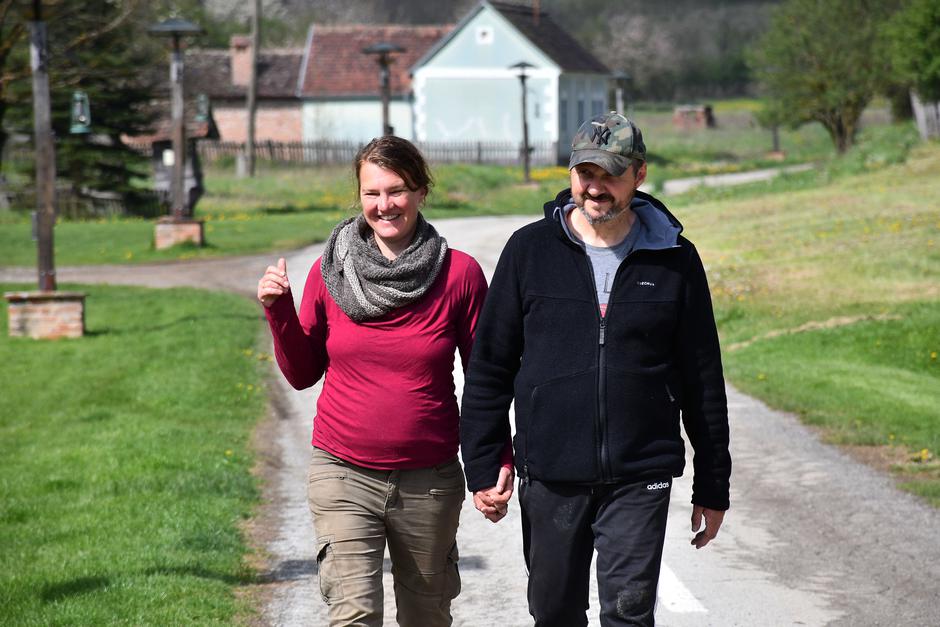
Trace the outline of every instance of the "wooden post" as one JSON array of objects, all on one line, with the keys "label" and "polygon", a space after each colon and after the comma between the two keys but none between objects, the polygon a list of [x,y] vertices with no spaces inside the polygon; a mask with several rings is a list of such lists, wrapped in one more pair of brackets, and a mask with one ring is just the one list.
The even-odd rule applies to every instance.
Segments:
[{"label": "wooden post", "polygon": [[41,20],[40,0],[33,0],[34,21],[30,22],[30,51],[32,75],[34,125],[34,137],[36,162],[38,261],[38,288],[42,291],[53,291],[57,289],[54,259],[54,227],[56,218],[55,197],[55,154],[51,124],[50,97],[47,62],[46,27]]},{"label": "wooden post", "polygon": [[391,135],[393,130],[390,124],[389,117],[390,85],[390,80],[389,59],[387,54],[382,54],[379,61],[380,65],[382,110],[383,130],[383,135]]},{"label": "wooden post", "polygon": [[185,194],[185,123],[183,115],[184,103],[183,76],[183,60],[180,45],[180,35],[173,33],[173,44],[170,71],[170,79],[172,94],[172,123],[173,127],[172,138],[174,157],[172,185],[172,215],[174,220],[181,221],[187,214]]},{"label": "wooden post", "polygon": [[257,99],[257,72],[260,41],[260,26],[261,0],[254,0],[251,31],[251,42],[250,61],[251,65],[246,104],[248,121],[246,139],[246,173],[248,177],[254,177],[256,162],[255,146]]},{"label": "wooden post", "polygon": [[527,116],[527,96],[526,81],[527,77],[523,68],[520,78],[522,90],[522,111],[523,133],[524,172],[524,181],[527,183],[531,182],[530,169],[530,155]]}]

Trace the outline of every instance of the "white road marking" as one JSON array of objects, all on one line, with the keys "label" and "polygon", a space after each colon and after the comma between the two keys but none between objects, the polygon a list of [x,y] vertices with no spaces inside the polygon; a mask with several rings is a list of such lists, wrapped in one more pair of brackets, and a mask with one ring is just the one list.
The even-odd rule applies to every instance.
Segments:
[{"label": "white road marking", "polygon": [[658,589],[658,602],[663,609],[676,613],[704,613],[708,611],[679,579],[666,563],[662,563],[661,568]]}]

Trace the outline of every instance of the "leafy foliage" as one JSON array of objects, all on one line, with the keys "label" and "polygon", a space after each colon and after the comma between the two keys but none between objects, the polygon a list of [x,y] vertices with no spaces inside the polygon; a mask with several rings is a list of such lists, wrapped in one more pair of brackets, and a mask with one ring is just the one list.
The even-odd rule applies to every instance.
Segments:
[{"label": "leafy foliage", "polygon": [[908,83],[926,101],[940,101],[940,0],[912,0],[904,8],[895,15],[885,28],[886,40],[893,66],[900,78]]},{"label": "leafy foliage", "polygon": [[[158,43],[144,34],[145,22],[133,19],[141,15],[141,4],[131,1],[89,0],[83,4],[58,5],[43,18],[47,31],[47,54],[50,85],[52,124],[56,142],[57,176],[69,182],[81,196],[100,189],[118,193],[131,202],[137,197],[134,180],[149,176],[146,160],[125,146],[121,138],[122,134],[141,134],[150,130],[154,115],[147,105],[153,98],[154,84],[148,79],[155,74],[147,70],[160,59]],[[15,132],[32,135],[33,101],[28,58],[28,38],[22,37],[7,60],[4,100],[6,107],[6,123]],[[86,137],[69,134],[71,99],[74,90],[82,90],[88,95],[91,105],[92,133]]]},{"label": "leafy foliage", "polygon": [[869,0],[789,0],[774,11],[770,29],[762,37],[753,51],[750,62],[757,76],[788,122],[796,124],[817,120],[825,127],[838,151],[843,152],[854,142],[862,112],[882,85],[888,70],[879,30],[891,14],[892,2]]}]

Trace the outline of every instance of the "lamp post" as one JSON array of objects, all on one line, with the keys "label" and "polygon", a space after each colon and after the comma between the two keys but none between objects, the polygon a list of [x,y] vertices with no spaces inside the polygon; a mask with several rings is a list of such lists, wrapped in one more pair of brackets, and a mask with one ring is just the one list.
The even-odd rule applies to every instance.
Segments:
[{"label": "lamp post", "polygon": [[363,54],[372,54],[377,55],[377,59],[380,69],[380,78],[382,106],[383,135],[393,135],[393,129],[389,122],[390,80],[390,75],[389,66],[391,62],[391,54],[405,52],[406,49],[398,45],[386,42],[381,42],[362,49]]},{"label": "lamp post", "polygon": [[171,188],[172,202],[172,216],[175,221],[182,221],[187,215],[186,194],[184,185],[185,165],[185,135],[183,65],[183,58],[180,46],[181,37],[198,35],[206,32],[200,27],[182,18],[170,18],[152,26],[148,29],[151,34],[158,36],[167,36],[172,38],[172,45],[170,69],[170,82],[172,94],[172,143],[174,156]]},{"label": "lamp post", "polygon": [[526,69],[535,67],[524,60],[509,67],[509,69],[518,70],[518,76],[521,85],[522,99],[522,115],[523,143],[522,147],[524,168],[524,181],[527,183],[531,182],[530,169],[530,156],[531,150],[529,145],[527,115],[527,96],[526,81],[528,77],[526,74]]},{"label": "lamp post", "polygon": [[[32,81],[37,210],[35,219],[38,254],[38,292],[12,292],[3,294],[8,303],[8,335],[38,338],[81,337],[84,333],[84,293],[58,291],[54,261],[54,229],[56,218],[55,189],[55,150],[51,119],[46,26],[42,18],[42,0],[32,0],[20,7],[29,23],[30,58]],[[56,5],[57,1],[53,0],[49,4]],[[84,102],[87,111],[87,97]]]},{"label": "lamp post", "polygon": [[51,123],[50,95],[47,56],[46,24],[42,19],[42,3],[38,0],[32,0],[31,7],[27,12],[30,36],[30,56],[32,79],[35,159],[36,158],[36,185],[37,211],[36,218],[38,247],[38,287],[40,291],[53,291],[57,289],[54,259],[54,227],[56,219],[55,190],[56,173],[54,140]]}]

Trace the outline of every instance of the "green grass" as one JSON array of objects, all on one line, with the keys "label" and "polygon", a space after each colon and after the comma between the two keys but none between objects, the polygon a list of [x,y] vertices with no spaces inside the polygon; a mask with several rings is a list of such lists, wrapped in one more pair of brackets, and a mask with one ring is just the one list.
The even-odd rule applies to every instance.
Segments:
[{"label": "green grass", "polygon": [[[205,176],[206,193],[197,205],[197,217],[205,221],[206,245],[201,248],[182,246],[160,252],[153,249],[154,222],[137,219],[117,219],[76,222],[60,221],[55,231],[56,265],[131,263],[286,251],[325,239],[336,222],[355,211],[355,181],[351,167],[334,166],[314,168],[279,166],[261,162],[257,178],[237,179],[232,167],[209,167]],[[634,116],[643,129],[650,152],[649,182],[655,192],[665,179],[737,171],[788,163],[812,161],[821,164],[813,173],[783,177],[772,182],[732,188],[697,190],[674,201],[678,205],[718,198],[739,198],[824,184],[870,167],[878,167],[902,161],[915,135],[910,124],[899,128],[884,123],[884,112],[876,108],[865,114],[868,125],[857,148],[849,156],[835,159],[831,144],[819,125],[807,125],[797,130],[782,130],[785,161],[768,159],[769,135],[752,122],[753,100],[715,102],[718,129],[685,132],[672,127],[671,110],[639,109]],[[436,182],[425,212],[430,219],[482,215],[537,214],[545,202],[568,184],[565,167],[534,168],[532,185],[523,185],[520,167],[432,164]],[[25,211],[0,212],[0,266],[35,266],[36,250]]]},{"label": "green grass", "polygon": [[744,391],[804,417],[810,423],[821,426],[831,441],[843,444],[894,447],[895,457],[905,461],[895,466],[906,487],[940,504],[940,388],[940,196],[940,145],[919,145],[904,165],[870,165],[865,174],[845,176],[825,185],[749,197],[680,204],[676,212],[702,252],[709,272],[729,378]]},{"label": "green grass", "polygon": [[[249,301],[235,296],[187,289],[160,290],[79,286],[86,294],[87,336],[81,339],[46,341],[7,337],[6,306],[0,313],[0,360],[4,364],[0,387],[0,601],[5,624],[38,625],[116,624],[165,625],[228,623],[249,609],[233,595],[234,587],[251,582],[253,576],[243,560],[246,549],[239,527],[257,502],[258,490],[250,471],[249,436],[265,405],[261,361],[255,351],[259,328],[259,312]],[[24,286],[1,285],[4,292]]]}]

